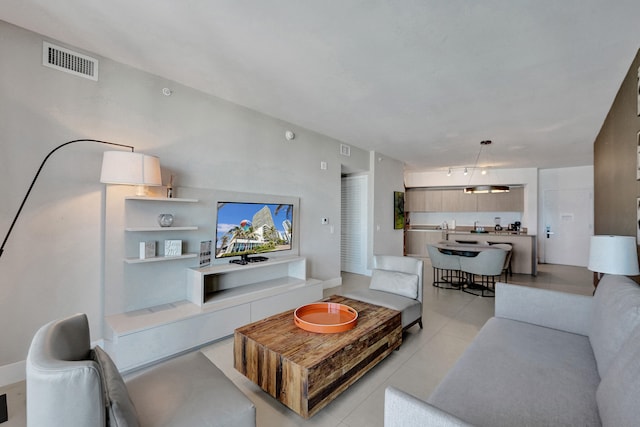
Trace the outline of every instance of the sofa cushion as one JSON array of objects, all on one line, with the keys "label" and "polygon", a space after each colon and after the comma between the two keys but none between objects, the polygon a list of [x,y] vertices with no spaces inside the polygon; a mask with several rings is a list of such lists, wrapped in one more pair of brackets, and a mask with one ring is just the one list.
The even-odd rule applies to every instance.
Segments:
[{"label": "sofa cushion", "polygon": [[256,416],[255,406],[235,385],[231,380],[200,351],[196,351],[163,362],[132,374],[126,377],[126,385],[140,417],[145,426],[163,427],[186,426],[210,427],[231,426],[236,427],[255,426]]},{"label": "sofa cushion", "polygon": [[640,405],[638,405],[638,397],[640,393],[640,326],[637,326],[616,357],[599,385],[596,396],[601,419],[604,426],[618,427],[637,426],[640,419]]},{"label": "sofa cushion", "polygon": [[343,296],[364,302],[396,310],[401,312],[401,323],[403,328],[422,316],[422,305],[420,301],[395,294],[387,292],[374,290],[369,288],[361,288],[350,291],[344,293]]},{"label": "sofa cushion", "polygon": [[541,425],[568,426],[599,426],[600,422],[596,400],[596,391],[600,380],[588,337],[522,322],[499,318],[492,318],[485,325],[427,401],[431,404],[472,424],[482,426],[528,426]]},{"label": "sofa cushion", "polygon": [[97,346],[93,350],[94,359],[99,366],[104,387],[105,398],[105,402],[108,408],[107,412],[108,416],[108,427],[132,427],[139,426],[136,410],[133,403],[130,398],[123,379],[114,363],[107,353],[101,347]]},{"label": "sofa cushion", "polygon": [[373,270],[370,286],[370,289],[397,294],[406,297],[415,299],[418,295],[418,276],[415,274],[411,274],[394,271],[380,270]]},{"label": "sofa cushion", "polygon": [[640,323],[640,287],[630,279],[625,276],[613,275],[605,275],[598,285],[593,302],[593,314],[589,333],[589,337],[596,359],[600,377],[604,378],[610,365],[618,352],[636,326]]}]

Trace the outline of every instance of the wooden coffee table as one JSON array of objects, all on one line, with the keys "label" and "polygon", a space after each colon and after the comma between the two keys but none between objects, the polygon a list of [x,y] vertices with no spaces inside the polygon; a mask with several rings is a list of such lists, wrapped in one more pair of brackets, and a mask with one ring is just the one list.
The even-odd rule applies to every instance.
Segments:
[{"label": "wooden coffee table", "polygon": [[294,323],[292,310],[262,320],[236,329],[234,335],[234,365],[236,369],[276,399],[303,417],[309,418],[330,402],[400,345],[402,341],[401,312],[339,296],[332,296],[324,301],[346,304],[358,311],[358,322],[356,327],[348,331],[334,334],[324,334],[308,332],[297,327]]}]

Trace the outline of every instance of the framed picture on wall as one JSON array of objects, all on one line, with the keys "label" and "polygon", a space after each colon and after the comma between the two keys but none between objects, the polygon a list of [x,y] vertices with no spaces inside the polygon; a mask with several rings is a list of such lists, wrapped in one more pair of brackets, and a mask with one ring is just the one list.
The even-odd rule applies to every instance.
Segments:
[{"label": "framed picture on wall", "polygon": [[637,137],[637,174],[636,179],[639,180],[640,180],[640,132],[638,132]]},{"label": "framed picture on wall", "polygon": [[405,224],[404,211],[404,192],[394,192],[394,229],[404,229]]},{"label": "framed picture on wall", "polygon": [[638,198],[637,199],[637,225],[636,229],[637,235],[637,244],[640,245],[640,197]]}]

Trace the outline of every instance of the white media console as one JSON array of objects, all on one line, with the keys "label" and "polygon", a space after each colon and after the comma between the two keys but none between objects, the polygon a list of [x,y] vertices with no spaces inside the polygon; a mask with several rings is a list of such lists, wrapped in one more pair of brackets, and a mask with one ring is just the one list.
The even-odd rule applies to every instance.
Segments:
[{"label": "white media console", "polygon": [[[274,254],[266,261],[240,265],[218,260],[218,264],[202,268],[191,267],[197,260],[197,254],[188,253],[199,246],[199,242],[213,236],[212,212],[221,192],[212,195],[212,190],[185,189],[180,191],[184,198],[168,199],[161,197],[131,197],[126,188],[108,188],[105,248],[105,319],[103,332],[105,348],[121,371],[131,371],[233,334],[236,328],[280,312],[323,298],[323,283],[319,280],[306,278],[307,262],[304,257],[293,255]],[[157,257],[142,261],[132,257],[140,240],[160,240],[182,238],[187,254],[181,257]],[[161,228],[153,225],[158,213],[174,213],[178,223],[175,227]],[[224,194],[226,200],[232,195]]]},{"label": "white media console", "polygon": [[[230,335],[238,327],[304,304],[322,299],[323,287],[321,280],[306,279],[305,257],[285,257],[245,265],[227,264],[199,269],[191,268],[186,270],[187,277],[188,301],[180,301],[135,311],[107,316],[106,320],[110,334],[104,338],[106,347],[121,371],[131,370],[184,351]],[[214,290],[211,284],[216,284],[226,289]]]}]

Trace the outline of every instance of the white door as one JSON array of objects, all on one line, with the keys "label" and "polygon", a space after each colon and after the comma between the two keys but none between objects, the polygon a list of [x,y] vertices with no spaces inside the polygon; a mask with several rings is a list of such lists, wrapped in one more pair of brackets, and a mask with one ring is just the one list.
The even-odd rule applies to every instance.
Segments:
[{"label": "white door", "polygon": [[588,262],[590,238],[593,233],[593,195],[591,190],[585,189],[573,189],[569,190],[544,190],[543,207],[544,227],[539,232],[539,237],[544,253],[544,263],[579,266],[587,267]]},{"label": "white door", "polygon": [[350,175],[342,178],[341,207],[341,270],[348,272],[360,274],[367,274],[367,259],[366,255],[367,247],[366,233],[367,229],[367,175]]}]

